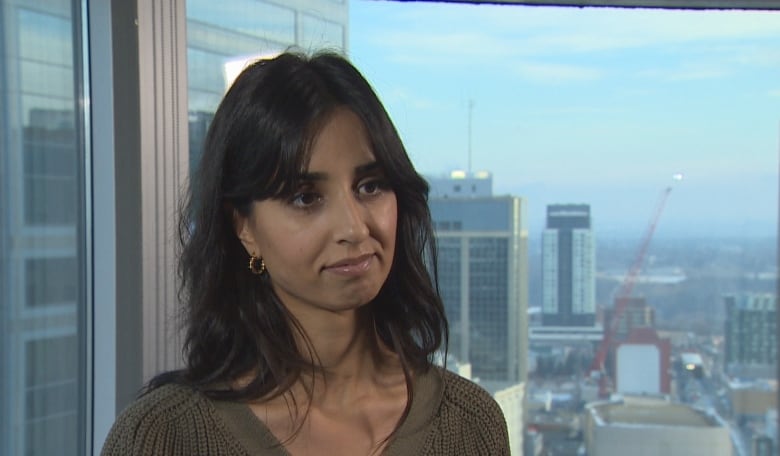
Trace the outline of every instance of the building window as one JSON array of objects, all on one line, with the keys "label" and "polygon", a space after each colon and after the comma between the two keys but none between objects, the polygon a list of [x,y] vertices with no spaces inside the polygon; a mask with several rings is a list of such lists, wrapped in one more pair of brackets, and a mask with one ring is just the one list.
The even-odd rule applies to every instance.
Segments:
[{"label": "building window", "polygon": [[73,257],[60,258],[56,257],[29,259],[25,261],[25,274],[26,306],[30,308],[38,308],[61,305],[75,305],[78,294],[78,265],[77,258]]},{"label": "building window", "polygon": [[[775,314],[752,318],[727,315],[722,306],[724,293],[777,293],[777,139],[778,61],[770,59],[780,43],[780,11],[706,11],[616,8],[572,8],[432,2],[351,1],[351,16],[361,19],[350,24],[350,54],[362,66],[384,101],[419,172],[429,176],[447,175],[454,169],[471,169],[471,163],[490,172],[494,193],[526,199],[528,210],[516,215],[528,225],[528,252],[517,242],[500,248],[474,242],[488,230],[484,213],[460,211],[468,236],[466,253],[447,250],[441,241],[457,235],[450,209],[469,192],[472,182],[431,187],[431,202],[440,249],[440,272],[450,269],[451,253],[470,265],[455,288],[453,274],[439,285],[449,313],[460,318],[452,327],[470,343],[450,344],[450,352],[469,359],[472,372],[487,385],[501,370],[499,344],[491,344],[501,328],[488,323],[504,317],[496,303],[501,277],[487,272],[501,263],[502,249],[524,253],[528,277],[509,277],[516,283],[527,283],[528,308],[520,308],[521,322],[539,314],[544,336],[519,342],[533,381],[526,382],[527,416],[540,427],[573,417],[540,400],[552,385],[574,384],[551,392],[574,398],[560,407],[597,400],[604,392],[588,381],[604,327],[615,321],[624,321],[624,333],[647,329],[674,339],[672,354],[693,346],[718,368],[709,379],[727,393],[732,384],[723,380],[724,339],[740,340],[732,356],[748,353],[753,364],[776,357],[776,340],[753,335],[775,333]],[[644,259],[640,273],[628,288],[630,297],[643,297],[650,310],[645,324],[630,329],[631,315],[610,313],[636,258]],[[694,395],[673,397],[691,407],[712,406],[727,419],[734,418],[722,399],[710,394],[697,403]],[[637,362],[637,377],[658,371],[659,363]],[[777,428],[770,415],[761,413],[753,428]],[[538,356],[546,366],[536,371],[531,360]],[[665,207],[657,198],[671,187]],[[551,216],[547,225],[546,207],[561,209]],[[776,381],[776,367],[770,364],[769,378]],[[751,436],[751,426],[744,426],[742,436]],[[479,208],[491,205],[480,195]],[[668,450],[685,455],[680,447]]]},{"label": "building window", "polygon": [[79,379],[78,340],[76,335],[55,337],[34,337],[25,344],[24,413],[23,424],[26,454],[35,455],[50,455],[54,454],[71,455],[78,455],[80,437],[79,408],[77,401],[79,397],[78,384]]}]

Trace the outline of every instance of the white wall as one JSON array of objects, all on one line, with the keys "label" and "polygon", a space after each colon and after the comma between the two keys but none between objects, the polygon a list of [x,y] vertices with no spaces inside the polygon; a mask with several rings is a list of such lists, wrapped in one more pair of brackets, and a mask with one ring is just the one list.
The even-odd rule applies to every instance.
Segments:
[{"label": "white wall", "polygon": [[616,392],[621,393],[632,393],[636,394],[647,393],[661,393],[660,377],[661,355],[657,346],[649,344],[625,344],[618,347],[616,358]]}]

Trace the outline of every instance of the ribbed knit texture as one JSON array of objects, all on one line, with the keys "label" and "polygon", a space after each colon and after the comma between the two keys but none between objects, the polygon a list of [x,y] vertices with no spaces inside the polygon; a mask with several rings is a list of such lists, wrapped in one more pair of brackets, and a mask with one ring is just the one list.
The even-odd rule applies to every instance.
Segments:
[{"label": "ribbed knit texture", "polygon": [[[102,450],[101,456],[183,456],[200,455],[231,456],[286,456],[287,452],[260,421],[256,419],[248,407],[242,404],[212,401],[202,394],[184,386],[168,385],[150,392],[129,406],[117,419]],[[478,386],[452,373],[438,369],[434,369],[416,380],[413,404],[409,415],[383,453],[386,456],[428,455],[432,456],[453,455],[503,456],[509,454],[508,436],[504,417],[498,405],[488,393]]]},{"label": "ribbed knit texture", "polygon": [[488,393],[478,386],[453,374],[449,374],[444,391],[444,395],[438,412],[435,416],[423,447],[417,451],[402,451],[398,453],[408,455],[417,454],[434,456],[445,455],[460,455],[501,456],[510,454],[506,422],[499,406]]}]

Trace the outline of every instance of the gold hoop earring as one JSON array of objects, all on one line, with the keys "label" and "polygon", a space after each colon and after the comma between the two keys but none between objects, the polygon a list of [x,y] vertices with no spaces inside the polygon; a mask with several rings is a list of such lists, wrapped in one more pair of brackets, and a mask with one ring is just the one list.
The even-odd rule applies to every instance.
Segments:
[{"label": "gold hoop earring", "polygon": [[253,255],[250,255],[249,263],[248,264],[248,268],[253,274],[258,275],[263,275],[266,271],[266,267],[262,258],[263,257],[257,258]]}]

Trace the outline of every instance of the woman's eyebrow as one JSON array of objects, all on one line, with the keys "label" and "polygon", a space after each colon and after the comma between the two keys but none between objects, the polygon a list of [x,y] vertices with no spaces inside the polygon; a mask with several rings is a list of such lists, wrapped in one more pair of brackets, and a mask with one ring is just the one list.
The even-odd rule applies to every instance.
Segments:
[{"label": "woman's eyebrow", "polygon": [[382,170],[379,164],[376,160],[372,162],[368,163],[355,167],[355,175],[363,175]]},{"label": "woman's eyebrow", "polygon": [[328,174],[324,172],[303,172],[298,175],[297,180],[303,182],[322,181],[327,179]]},{"label": "woman's eyebrow", "polygon": [[[297,179],[303,182],[323,181],[328,178],[328,172],[310,172],[306,171],[299,174]],[[356,166],[354,170],[354,175],[364,175],[381,170],[381,168],[377,161],[373,161],[368,163]]]}]

